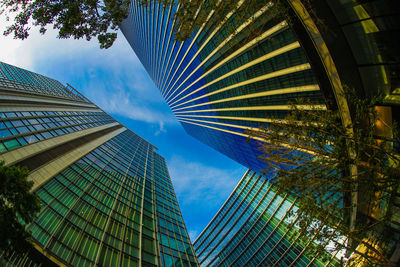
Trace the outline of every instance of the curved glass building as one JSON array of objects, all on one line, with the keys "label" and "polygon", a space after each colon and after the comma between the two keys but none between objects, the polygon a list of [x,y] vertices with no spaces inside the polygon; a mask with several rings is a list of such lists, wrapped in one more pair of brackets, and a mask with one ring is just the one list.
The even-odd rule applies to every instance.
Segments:
[{"label": "curved glass building", "polygon": [[[271,118],[283,118],[290,108],[289,102],[301,97],[310,99],[311,104],[302,108],[316,107],[325,110],[325,102],[318,83],[305,52],[295,34],[285,19],[279,16],[271,16],[271,5],[267,1],[256,7],[246,7],[246,1],[238,1],[236,13],[229,13],[225,20],[218,22],[213,21],[213,11],[210,12],[207,24],[196,31],[193,36],[184,42],[176,41],[172,32],[174,7],[162,8],[159,4],[154,4],[146,9],[133,2],[131,8],[129,17],[121,25],[122,31],[171,108],[188,133],[240,163],[256,171],[261,171],[263,163],[257,158],[260,154],[255,140],[247,141],[246,130],[267,125]],[[238,16],[243,18],[237,22]]]},{"label": "curved glass building", "polygon": [[246,130],[261,127],[267,127],[271,119],[283,118],[290,108],[289,104],[299,98],[309,99],[310,103],[300,108],[339,109],[342,115],[342,120],[345,125],[351,124],[351,112],[343,93],[345,88],[354,88],[359,95],[383,94],[385,98],[382,107],[385,119],[391,123],[393,116],[398,119],[399,93],[399,54],[396,48],[399,28],[398,7],[390,1],[369,1],[363,2],[347,0],[341,1],[306,1],[296,0],[280,1],[282,6],[277,8],[267,1],[254,1],[238,0],[235,8],[222,20],[215,21],[214,10],[207,10],[208,17],[203,25],[197,28],[189,39],[181,43],[174,38],[173,30],[175,23],[174,16],[177,6],[162,7],[161,1],[152,1],[146,9],[134,1],[130,8],[129,16],[121,25],[122,31],[178,119],[189,134],[251,169],[259,171],[266,165],[257,158],[260,154],[255,140],[247,141]]},{"label": "curved glass building", "polygon": [[[278,195],[271,184],[260,175],[253,171],[248,170],[224,204],[208,225],[195,241],[194,246],[201,266],[339,266],[338,261],[335,256],[325,252],[310,254],[307,249],[315,245],[312,239],[305,241],[300,241],[300,236],[296,229],[288,226],[295,220],[296,200],[288,195]],[[330,241],[326,241],[327,246]]]},{"label": "curved glass building", "polygon": [[[256,139],[249,140],[247,131],[263,127],[267,128],[273,119],[283,119],[290,109],[290,104],[300,98],[309,99],[307,103],[298,107],[303,109],[338,110],[343,124],[347,129],[352,129],[353,106],[346,101],[345,89],[353,90],[361,97],[383,96],[376,108],[380,119],[375,135],[391,140],[393,121],[400,121],[400,70],[400,55],[398,47],[400,33],[399,6],[396,1],[378,0],[365,1],[343,0],[281,0],[276,7],[268,1],[232,0],[232,9],[221,19],[216,19],[215,9],[206,10],[206,22],[195,29],[190,38],[181,43],[174,38],[175,14],[178,5],[162,7],[162,1],[151,1],[147,8],[132,1],[128,18],[120,25],[123,33],[170,107],[187,132],[191,135],[243,165],[259,173],[266,167],[260,156],[259,146]],[[394,244],[400,240],[399,206],[396,206],[392,225],[395,230]],[[201,256],[201,262],[205,265],[217,259],[201,250],[197,249]],[[361,191],[352,201],[360,204],[358,212],[370,217],[360,208],[366,200]],[[196,10],[193,19],[202,12]]]}]

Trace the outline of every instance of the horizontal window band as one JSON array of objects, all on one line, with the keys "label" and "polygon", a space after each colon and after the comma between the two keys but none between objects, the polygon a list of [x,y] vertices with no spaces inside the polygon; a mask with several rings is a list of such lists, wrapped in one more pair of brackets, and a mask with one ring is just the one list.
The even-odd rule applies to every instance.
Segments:
[{"label": "horizontal window band", "polygon": [[[247,138],[249,137],[249,135],[224,129],[219,128],[205,125],[196,123],[194,122],[188,121],[183,119],[179,119],[180,122],[182,122],[194,125],[211,129],[219,131],[228,133],[233,134]],[[263,139],[261,138],[255,137],[251,139],[254,139],[259,141],[263,141]]]},{"label": "horizontal window band", "polygon": [[0,156],[5,162],[6,165],[12,165],[19,164],[24,161],[30,160],[36,155],[47,151],[52,149],[56,147],[62,146],[67,143],[73,142],[73,141],[96,133],[100,133],[105,131],[109,129],[113,129],[115,127],[121,127],[119,123],[115,122],[116,123],[112,123],[91,128],[67,134],[62,135],[48,139],[43,140],[39,142],[27,145],[11,151],[5,153]]},{"label": "horizontal window band", "polygon": [[[232,111],[261,110],[291,110],[293,106],[291,105],[272,105],[270,106],[259,106],[245,107],[225,108],[216,109],[198,110],[188,111],[174,112],[177,114],[193,113],[200,112],[221,111]],[[297,109],[304,110],[314,110],[312,109],[319,110],[326,110],[326,106],[317,104],[315,105],[295,105]]]},{"label": "horizontal window band", "polygon": [[114,137],[127,130],[125,127],[115,126],[118,128],[113,128],[111,132],[108,131],[103,135],[95,139],[88,142],[83,142],[83,144],[75,148],[67,153],[60,156],[40,167],[31,172],[27,179],[34,181],[34,185],[32,190],[35,190],[49,179],[64,169],[68,166],[101,145],[108,141]]},{"label": "horizontal window band", "polygon": [[40,96],[31,95],[16,93],[11,93],[1,90],[0,101],[0,105],[18,105],[22,104],[31,105],[54,105],[70,107],[93,108],[98,108],[97,106],[91,103],[81,102],[77,102],[70,100],[56,99],[56,98]]},{"label": "horizontal window band", "polygon": [[[207,84],[203,87],[207,87],[215,83],[232,75],[246,69],[259,63],[267,60],[274,57],[292,50],[300,47],[300,45],[297,41],[293,43],[288,45],[284,47],[278,49],[274,51],[245,64],[221,76]],[[171,108],[182,105],[189,102],[193,101],[194,100],[190,100],[176,105],[171,105]]]},{"label": "horizontal window band", "polygon": [[[203,95],[200,97],[193,99],[194,100],[206,97],[212,95],[216,94],[236,88],[242,86],[261,81],[293,73],[311,69],[311,67],[309,63],[304,63],[306,64],[302,64],[283,69],[273,72],[266,74],[250,79],[231,85],[214,91]],[[207,88],[206,84],[190,93],[185,95],[180,99],[178,101],[182,100],[195,93],[203,89]]]},{"label": "horizontal window band", "polygon": [[[179,92],[173,99],[167,101],[168,105],[169,103],[171,101],[196,83],[207,75],[214,71],[227,62],[240,54],[254,45],[258,43],[282,29],[286,28],[288,25],[286,21],[282,21],[282,22],[273,27],[265,32],[259,36],[258,36],[224,59],[211,69],[197,79],[193,82],[187,87]],[[188,75],[178,88],[187,81],[205,62],[203,61],[204,63],[200,63],[192,72],[192,73]],[[174,104],[180,100],[176,100],[170,104]]]},{"label": "horizontal window band", "polygon": [[[202,66],[203,65],[222,48],[244,29],[256,19],[262,15],[262,14],[272,5],[269,3],[259,10],[254,14],[244,23],[240,26],[222,42],[200,63],[198,67]],[[199,50],[192,59],[192,60],[186,67],[182,72],[175,82],[171,87],[172,89],[189,66],[193,60],[197,56],[200,51],[201,50]],[[177,91],[184,82],[183,82],[172,92],[171,96]],[[237,9],[240,7],[243,2],[242,0],[241,2],[239,2],[236,8]],[[195,72],[194,70],[193,72],[189,74],[189,77]],[[204,45],[200,48],[203,49]],[[227,19],[231,16],[227,17]],[[170,97],[169,95],[168,98]]]},{"label": "horizontal window band", "polygon": [[0,112],[42,112],[46,111],[55,112],[92,112],[101,113],[105,112],[98,108],[87,108],[75,107],[77,108],[71,107],[50,107],[46,105],[40,106],[39,104],[38,106],[22,105],[17,106],[13,105],[8,105],[0,104]]},{"label": "horizontal window band", "polygon": [[174,111],[186,109],[209,104],[213,104],[226,102],[239,100],[266,96],[279,95],[295,93],[308,92],[315,91],[319,91],[320,89],[318,85],[307,85],[305,86],[293,87],[274,90],[244,95],[233,97],[217,100],[198,104],[190,106],[183,107],[178,109],[170,108]]},{"label": "horizontal window band", "polygon": [[251,131],[259,130],[258,128],[250,127],[251,126],[246,126],[231,124],[217,122],[211,121],[199,120],[195,119],[183,118],[181,118],[185,120],[198,122],[212,124],[223,126],[237,128],[247,130],[253,130]]}]

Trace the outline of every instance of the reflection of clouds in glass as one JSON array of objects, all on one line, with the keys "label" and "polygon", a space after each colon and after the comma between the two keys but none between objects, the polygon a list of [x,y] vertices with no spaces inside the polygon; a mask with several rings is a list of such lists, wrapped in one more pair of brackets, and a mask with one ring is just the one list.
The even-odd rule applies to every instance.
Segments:
[{"label": "reflection of clouds in glass", "polygon": [[28,136],[26,136],[25,139],[29,144],[34,143],[38,141],[38,138],[36,136],[32,135]]}]

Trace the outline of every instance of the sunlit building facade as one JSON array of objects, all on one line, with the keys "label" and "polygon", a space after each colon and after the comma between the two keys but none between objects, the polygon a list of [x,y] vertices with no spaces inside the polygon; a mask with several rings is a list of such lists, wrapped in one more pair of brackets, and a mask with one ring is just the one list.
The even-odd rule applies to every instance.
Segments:
[{"label": "sunlit building facade", "polygon": [[[284,18],[269,16],[271,5],[267,1],[258,7],[248,7],[245,1],[238,1],[237,15],[229,14],[226,20],[219,23],[213,22],[211,10],[207,27],[201,28],[183,43],[174,39],[171,17],[176,7],[161,9],[157,4],[149,7],[150,12],[146,12],[144,8],[133,2],[131,8],[129,17],[121,25],[122,31],[174,113],[188,133],[245,166],[260,171],[264,165],[258,158],[260,154],[255,140],[247,141],[247,129],[266,125],[273,118],[283,118],[290,108],[289,102],[301,97],[311,99],[313,107],[325,109],[325,103],[316,78],[302,46]],[[237,16],[242,16],[243,20],[237,21]],[[248,36],[250,30],[255,36]]]},{"label": "sunlit building facade", "polygon": [[346,88],[353,88],[361,95],[374,95],[381,92],[385,97],[384,104],[388,121],[397,116],[399,103],[400,57],[397,47],[398,41],[399,21],[393,10],[399,11],[394,2],[381,0],[363,2],[347,0],[343,1],[305,1],[297,0],[279,1],[283,6],[276,8],[267,1],[251,1],[239,0],[235,11],[227,14],[226,18],[220,21],[214,21],[214,10],[209,10],[207,23],[199,28],[184,42],[177,41],[173,34],[175,6],[163,8],[160,1],[153,1],[146,9],[134,0],[131,5],[129,16],[121,25],[122,31],[175,115],[189,134],[247,167],[259,171],[266,165],[258,159],[260,153],[255,141],[247,141],[246,130],[268,125],[272,119],[284,118],[290,108],[289,104],[299,98],[309,99],[309,105],[302,105],[302,109],[339,109],[345,124],[351,123],[351,112],[343,93]]},{"label": "sunlit building facade", "polygon": [[300,237],[298,232],[289,226],[296,218],[295,213],[297,209],[295,199],[288,195],[278,195],[270,183],[256,172],[248,170],[224,204],[208,225],[197,238],[194,245],[201,266],[333,266],[338,265],[337,252],[333,254],[325,253],[309,255],[308,248],[316,245],[312,239],[299,241]]},{"label": "sunlit building facade", "polygon": [[[357,95],[364,97],[383,96],[376,108],[382,122],[377,129],[377,135],[390,139],[392,122],[400,120],[400,70],[400,55],[398,47],[400,33],[399,6],[396,1],[378,0],[371,1],[297,0],[278,1],[280,5],[274,6],[268,1],[237,0],[236,7],[218,22],[213,9],[207,10],[207,22],[196,29],[186,41],[180,42],[175,39],[173,31],[175,23],[174,16],[177,6],[163,8],[159,1],[154,1],[146,8],[134,1],[130,8],[129,16],[121,25],[122,31],[175,115],[189,134],[243,165],[259,173],[265,168],[265,164],[259,157],[261,153],[257,139],[247,140],[249,130],[267,127],[275,119],[283,119],[291,108],[290,104],[300,98],[308,99],[299,109],[339,110],[344,127],[351,127],[354,106],[346,101],[346,89],[354,90]],[[399,207],[396,205],[392,221],[395,243],[400,241]],[[204,266],[217,258],[197,249]],[[364,202],[362,191],[356,201]]]},{"label": "sunlit building facade", "polygon": [[35,253],[44,255],[56,265],[84,266],[198,266],[197,262],[175,195],[164,158],[156,152],[157,148],[125,127],[69,86],[65,87],[58,81],[0,62],[0,151],[0,158],[7,165],[24,165],[30,169],[29,179],[34,181],[33,191],[40,197],[42,207],[36,220],[26,227],[33,235],[33,249],[23,257],[12,253],[0,252],[0,262],[8,261],[11,265],[24,266],[42,263]]}]

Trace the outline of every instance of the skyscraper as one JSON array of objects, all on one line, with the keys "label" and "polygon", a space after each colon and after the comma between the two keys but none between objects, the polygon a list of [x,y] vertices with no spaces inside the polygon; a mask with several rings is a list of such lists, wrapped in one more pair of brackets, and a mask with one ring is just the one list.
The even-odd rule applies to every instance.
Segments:
[{"label": "skyscraper", "polygon": [[[299,97],[310,98],[313,106],[325,109],[325,104],[316,79],[305,53],[295,35],[283,18],[268,16],[270,5],[267,1],[261,9],[246,6],[245,1],[239,1],[237,13],[244,16],[241,22],[234,21],[234,16],[230,13],[225,21],[214,23],[211,12],[208,26],[200,29],[189,39],[182,43],[175,40],[172,31],[173,23],[170,19],[173,8],[162,9],[156,5],[148,12],[133,1],[130,15],[121,25],[122,31],[180,122],[188,133],[247,167],[260,172],[264,164],[257,158],[260,154],[254,141],[246,142],[247,136],[245,129],[267,124],[272,118],[283,118],[290,108],[289,101]],[[255,36],[247,36],[250,27]]]},{"label": "skyscraper", "polygon": [[[41,199],[42,207],[37,219],[26,228],[32,232],[34,248],[57,264],[80,266],[111,266],[115,265],[128,266],[197,266],[197,261],[185,227],[173,189],[164,158],[156,152],[157,148],[126,128],[87,99],[70,86],[65,87],[56,80],[0,62],[0,110],[1,120],[0,159],[5,161],[5,165],[26,165],[30,171],[29,179],[34,181],[33,189]],[[14,264],[24,265],[34,260],[17,256],[6,259]]]},{"label": "skyscraper", "polygon": [[[289,227],[296,218],[295,214],[296,208],[296,199],[289,195],[278,195],[271,184],[260,175],[248,169],[234,190],[215,216],[194,242],[194,246],[201,266],[333,266],[338,263],[336,257],[328,252],[310,255],[306,250],[316,245],[312,239],[300,242],[301,237],[295,228]],[[328,240],[325,245],[330,245]]]},{"label": "skyscraper", "polygon": [[[351,130],[354,113],[345,96],[346,88],[353,89],[360,97],[382,95],[384,99],[376,106],[381,122],[377,128],[377,134],[390,140],[393,120],[400,121],[399,75],[400,57],[398,47],[399,25],[399,7],[395,1],[376,0],[372,1],[355,1],[349,0],[337,1],[303,0],[259,1],[239,0],[230,2],[232,8],[222,19],[216,19],[214,8],[206,9],[206,22],[196,28],[190,38],[183,42],[177,41],[174,36],[176,6],[163,8],[161,1],[154,1],[146,8],[134,1],[131,6],[129,16],[121,25],[122,31],[175,115],[189,134],[252,170],[259,172],[266,168],[265,164],[259,157],[262,153],[255,139],[248,140],[246,131],[266,127],[275,119],[283,119],[291,108],[289,104],[299,98],[309,99],[309,103],[301,105],[299,109],[339,110],[343,126]],[[396,214],[393,218],[393,229],[400,230]],[[193,21],[200,12],[186,12],[194,15]],[[213,1],[217,6],[226,1]],[[359,201],[358,197],[353,197],[354,205]],[[396,203],[395,214],[400,211]]]},{"label": "skyscraper", "polygon": [[208,10],[206,23],[195,30],[191,37],[184,42],[176,41],[173,32],[175,21],[173,16],[178,6],[163,8],[160,1],[154,1],[146,9],[135,1],[131,4],[129,16],[121,25],[122,31],[172,110],[187,132],[191,135],[252,170],[260,171],[266,165],[258,158],[260,152],[255,141],[247,141],[246,129],[265,127],[274,119],[284,118],[290,108],[289,103],[299,98],[309,99],[310,104],[299,106],[303,109],[339,109],[344,124],[351,124],[351,113],[343,93],[345,87],[354,88],[360,96],[381,93],[386,97],[383,112],[390,123],[397,113],[391,110],[398,110],[398,88],[400,56],[396,48],[397,42],[391,33],[399,31],[398,20],[390,10],[398,10],[394,3],[382,0],[365,3],[350,1],[303,1],[299,0],[279,1],[281,7],[276,7],[268,2],[239,0],[235,9],[220,21],[215,21],[214,10]]}]

